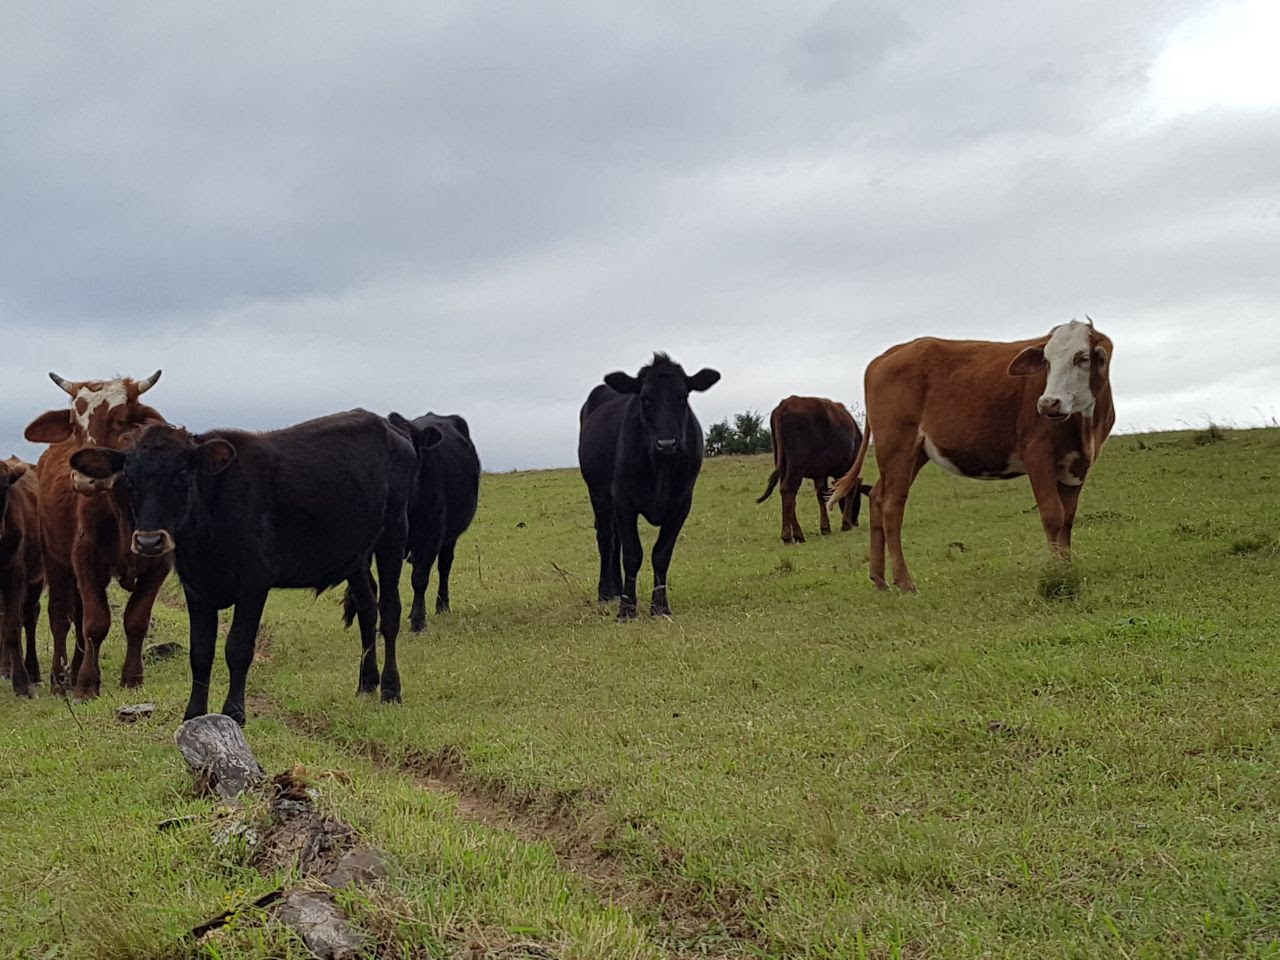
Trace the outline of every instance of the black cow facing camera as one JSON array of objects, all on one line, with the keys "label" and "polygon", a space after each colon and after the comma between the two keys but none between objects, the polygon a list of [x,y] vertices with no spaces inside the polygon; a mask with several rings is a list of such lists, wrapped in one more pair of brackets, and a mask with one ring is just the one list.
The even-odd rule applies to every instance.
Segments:
[{"label": "black cow facing camera", "polygon": [[691,376],[664,353],[659,353],[633,377],[623,372],[610,373],[589,395],[580,413],[579,463],[593,507],[600,560],[599,599],[604,603],[620,597],[618,620],[637,618],[637,576],[644,557],[638,530],[639,515],[661,530],[652,552],[654,579],[650,615],[672,615],[667,592],[667,574],[675,542],[691,507],[692,492],[702,464],[704,448],[703,429],[688,404],[689,393],[707,390],[720,380],[720,373],[708,367]]},{"label": "black cow facing camera", "polygon": [[[185,593],[189,619],[192,688],[185,719],[206,713],[220,609],[235,608],[225,646],[231,683],[222,712],[244,724],[246,680],[266,599],[271,588],[310,588],[319,591],[347,581],[363,643],[358,691],[369,694],[381,688],[382,700],[401,700],[395,647],[401,611],[398,588],[408,534],[408,508],[419,458],[405,434],[372,412],[352,410],[261,434],[223,428],[198,435],[165,423],[144,427],[124,449],[85,447],[71,457],[71,467],[91,479],[110,480],[110,495],[119,499],[131,528],[124,531],[133,553],[145,557],[172,555]],[[386,661],[380,676],[377,665],[375,631],[380,614]],[[376,559],[380,583],[376,593],[369,571],[370,557]]]}]

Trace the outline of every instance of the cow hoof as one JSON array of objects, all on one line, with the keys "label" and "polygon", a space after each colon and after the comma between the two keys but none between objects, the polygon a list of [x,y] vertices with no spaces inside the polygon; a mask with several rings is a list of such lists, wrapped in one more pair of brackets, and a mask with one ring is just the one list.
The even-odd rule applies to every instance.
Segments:
[{"label": "cow hoof", "polygon": [[135,689],[143,686],[143,675],[135,676],[123,676],[121,680],[121,686],[126,689]]},{"label": "cow hoof", "polygon": [[832,532],[830,528],[826,528],[824,529],[820,529],[820,534],[823,536],[828,536]]},{"label": "cow hoof", "polygon": [[447,602],[443,603],[437,602],[436,609],[436,614],[444,614],[450,612],[450,607]]},{"label": "cow hoof", "polygon": [[841,531],[846,532],[852,529],[858,525],[856,523],[850,524],[846,523],[841,525]]},{"label": "cow hoof", "polygon": [[34,699],[34,693],[30,686],[14,684],[14,692],[17,697],[29,699]]},{"label": "cow hoof", "polygon": [[402,703],[401,691],[397,688],[389,689],[385,687],[381,691],[381,701],[384,703]]},{"label": "cow hoof", "polygon": [[235,708],[229,709],[224,707],[223,714],[231,718],[242,728],[246,725],[246,715],[243,709]]},{"label": "cow hoof", "polygon": [[632,621],[638,619],[638,612],[635,604],[627,604],[625,603],[620,605],[617,617],[619,622]]},{"label": "cow hoof", "polygon": [[73,698],[80,703],[84,703],[96,699],[99,695],[99,689],[97,686],[91,687],[79,687],[78,685],[73,694]]},{"label": "cow hoof", "polygon": [[425,621],[415,621],[411,620],[409,626],[411,634],[420,634],[426,631],[427,626]]},{"label": "cow hoof", "polygon": [[372,685],[363,682],[358,685],[357,694],[359,696],[369,696],[378,692],[378,686],[376,683]]},{"label": "cow hoof", "polygon": [[871,580],[876,590],[881,591],[887,591],[889,588],[887,582],[881,578],[872,577]]},{"label": "cow hoof", "polygon": [[673,614],[669,606],[667,607],[659,607],[655,606],[651,607],[650,614],[651,617],[660,617],[673,618]]}]

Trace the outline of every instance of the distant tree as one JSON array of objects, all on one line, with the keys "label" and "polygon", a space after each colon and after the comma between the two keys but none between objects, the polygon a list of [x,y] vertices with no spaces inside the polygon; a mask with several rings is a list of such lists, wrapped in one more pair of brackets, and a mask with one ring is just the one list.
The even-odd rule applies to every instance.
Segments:
[{"label": "distant tree", "polygon": [[734,416],[732,426],[727,418],[711,426],[706,434],[706,452],[708,456],[715,456],[731,454],[751,454],[769,452],[772,448],[772,439],[770,430],[765,426],[763,416],[757,411],[748,410]]}]

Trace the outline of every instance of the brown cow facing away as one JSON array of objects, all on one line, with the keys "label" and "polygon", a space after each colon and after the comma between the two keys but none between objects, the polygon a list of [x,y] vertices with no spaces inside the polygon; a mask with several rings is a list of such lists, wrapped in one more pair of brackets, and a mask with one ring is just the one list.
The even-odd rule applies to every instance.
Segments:
[{"label": "brown cow facing away", "polygon": [[[39,530],[37,480],[35,467],[14,457],[0,463],[0,604],[4,605],[0,623],[0,677],[10,677],[16,695],[31,696],[31,684],[41,680],[36,643],[36,632],[40,599],[44,582]],[[25,657],[19,640],[24,630],[26,641]]]},{"label": "brown cow facing away", "polygon": [[[862,434],[856,422],[843,405],[827,398],[792,396],[781,401],[772,411],[770,420],[775,468],[769,478],[767,489],[755,502],[763,503],[781,481],[782,539],[784,543],[804,543],[805,538],[796,516],[795,506],[797,493],[806,478],[813,480],[820,511],[820,533],[831,534],[827,503],[829,478],[842,476],[850,468],[860,447]],[[857,491],[840,498],[841,530],[848,530],[858,525],[861,495],[870,492],[870,486],[859,484]]]},{"label": "brown cow facing away", "polygon": [[[160,371],[143,380],[68,381],[51,372],[50,378],[73,399],[71,409],[48,411],[29,424],[24,435],[29,441],[51,444],[38,461],[41,532],[49,597],[48,616],[53,642],[52,686],[59,689],[73,683],[75,695],[82,700],[97,696],[100,690],[100,648],[110,629],[111,613],[106,589],[114,576],[130,595],[122,617],[128,646],[120,680],[124,687],[138,687],[143,681],[142,651],[155,598],[172,565],[171,557],[143,557],[131,552],[129,534],[109,485],[72,473],[70,457],[89,444],[120,449],[134,430],[148,424],[166,422],[158,412],[138,399],[159,380]],[[68,672],[66,662],[66,636],[72,624],[76,631],[76,649]]]},{"label": "brown cow facing away", "polygon": [[901,529],[907,493],[920,469],[930,460],[952,473],[972,478],[999,479],[1028,475],[1051,551],[1061,557],[1069,556],[1072,528],[1082,486],[1115,421],[1110,380],[1112,341],[1088,323],[1073,320],[1034,340],[1009,343],[922,338],[891,348],[868,365],[865,375],[867,426],[855,463],[833,488],[832,501],[848,494],[859,481],[870,440],[874,436],[880,476],[871,493],[870,577],[878,589],[885,589],[885,548],[892,554],[894,582],[902,590],[915,591],[901,548]]}]

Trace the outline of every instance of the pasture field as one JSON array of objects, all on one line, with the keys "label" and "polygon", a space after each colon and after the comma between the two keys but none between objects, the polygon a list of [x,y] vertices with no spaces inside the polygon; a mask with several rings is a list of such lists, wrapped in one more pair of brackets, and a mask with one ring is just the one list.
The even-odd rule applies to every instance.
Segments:
[{"label": "pasture field", "polygon": [[[379,957],[568,958],[1280,957],[1280,429],[1207,433],[1113,437],[1087,485],[1076,530],[1076,589],[1048,590],[1046,551],[1027,482],[966,482],[926,467],[909,503],[903,540],[920,595],[876,594],[866,578],[867,528],[819,538],[812,495],[800,500],[807,545],[781,545],[778,497],[756,506],[771,464],[767,456],[708,461],[671,571],[674,619],[619,625],[594,602],[596,556],[586,489],[574,469],[484,476],[478,520],[459,546],[451,614],[432,618],[428,635],[402,635],[403,707],[356,698],[358,639],[339,625],[339,594],[274,593],[250,681],[249,740],[270,773],[304,764],[322,802],[391,856],[391,877],[343,902]],[[243,838],[215,842],[221,811],[197,795],[171,740],[189,689],[185,658],[151,664],[142,694],[117,688],[122,643],[116,627],[104,656],[104,697],[72,708],[43,688],[33,703],[0,689],[0,955],[43,958],[307,956],[304,946],[249,905],[204,942],[183,938],[193,926],[277,886]],[[171,581],[157,610],[153,640],[187,640],[179,593]],[[127,726],[114,720],[115,707],[143,699],[159,704],[155,717]],[[215,704],[225,692],[225,667],[214,667]]]}]

